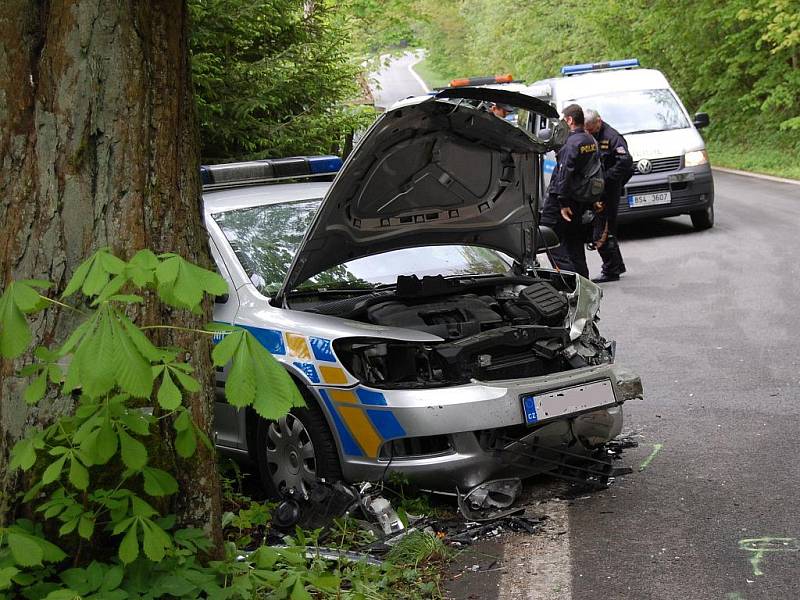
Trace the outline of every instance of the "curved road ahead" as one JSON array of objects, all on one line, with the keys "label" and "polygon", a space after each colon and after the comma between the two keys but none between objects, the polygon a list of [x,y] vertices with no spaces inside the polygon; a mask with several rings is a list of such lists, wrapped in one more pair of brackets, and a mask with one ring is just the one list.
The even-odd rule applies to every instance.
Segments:
[{"label": "curved road ahead", "polygon": [[[618,282],[606,284],[601,326],[604,335],[617,339],[618,361],[642,375],[646,400],[626,403],[626,430],[638,434],[639,447],[624,451],[623,464],[634,468],[634,473],[618,480],[610,489],[573,500],[564,510],[565,535],[552,537],[564,560],[551,559],[550,552],[527,551],[525,538],[513,537],[506,542],[504,571],[479,577],[460,597],[547,598],[661,600],[767,600],[800,598],[800,327],[800,261],[797,250],[800,225],[800,186],[716,172],[716,226],[709,231],[694,232],[687,217],[635,223],[620,230],[621,247],[629,272]],[[596,252],[589,255],[593,275],[600,270]],[[661,447],[642,472],[639,467],[656,448]]]}]

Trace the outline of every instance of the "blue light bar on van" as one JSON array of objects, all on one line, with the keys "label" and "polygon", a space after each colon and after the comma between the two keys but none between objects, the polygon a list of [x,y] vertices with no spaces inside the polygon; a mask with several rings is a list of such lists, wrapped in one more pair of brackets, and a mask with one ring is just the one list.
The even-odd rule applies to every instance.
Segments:
[{"label": "blue light bar on van", "polygon": [[335,174],[342,167],[342,160],[336,156],[310,156],[275,159],[269,159],[235,163],[201,166],[201,179],[203,188],[224,187],[288,179],[316,177]]},{"label": "blue light bar on van", "polygon": [[622,69],[631,68],[640,66],[639,59],[632,59],[616,60],[607,62],[591,63],[563,66],[561,69],[561,74],[566,76],[603,70]]}]

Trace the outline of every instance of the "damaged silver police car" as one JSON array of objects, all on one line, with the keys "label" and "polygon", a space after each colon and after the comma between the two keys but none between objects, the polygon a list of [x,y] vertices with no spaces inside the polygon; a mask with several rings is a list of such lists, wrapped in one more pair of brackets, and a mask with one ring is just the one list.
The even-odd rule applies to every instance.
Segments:
[{"label": "damaged silver police car", "polygon": [[[640,381],[614,364],[614,343],[603,338],[596,325],[602,290],[584,277],[539,267],[536,254],[557,243],[551,231],[537,227],[537,208],[542,192],[542,156],[564,139],[564,128],[552,106],[517,91],[463,88],[403,101],[377,119],[331,183],[296,179],[337,169],[334,157],[286,159],[204,167],[204,205],[213,256],[231,291],[216,304],[215,320],[247,327],[289,371],[308,404],[274,423],[225,403],[221,382],[216,410],[216,444],[222,451],[255,461],[269,492],[303,492],[318,478],[368,482],[398,471],[425,488],[467,490],[496,477],[529,477],[591,452],[621,432],[623,401],[642,396]],[[488,101],[498,101],[549,119],[553,129],[538,137],[487,112]]]}]

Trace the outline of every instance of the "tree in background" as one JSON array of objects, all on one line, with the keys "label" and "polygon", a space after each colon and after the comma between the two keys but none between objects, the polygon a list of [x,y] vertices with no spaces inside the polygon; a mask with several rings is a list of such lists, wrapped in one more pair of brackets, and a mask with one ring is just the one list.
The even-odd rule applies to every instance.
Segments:
[{"label": "tree in background", "polygon": [[[6,289],[12,279],[42,279],[54,282],[54,294],[61,294],[77,265],[99,247],[108,247],[126,260],[141,248],[178,253],[190,261],[209,266],[208,239],[201,221],[197,125],[189,69],[187,8],[185,2],[162,0],[45,3],[34,0],[8,0],[0,13],[0,196],[0,287]],[[17,360],[0,361],[0,526],[13,519],[13,506],[21,481],[8,467],[10,447],[28,430],[43,426],[72,409],[71,397],[49,397],[34,409],[27,406],[22,393],[28,380],[14,376],[20,366],[31,362],[30,353]],[[182,521],[203,527],[216,542],[220,540],[220,485],[213,451],[201,446],[192,461],[182,461],[167,442],[161,450],[165,463],[172,463],[181,489],[175,508]],[[194,422],[210,437],[214,389],[209,340],[171,330],[157,330],[152,340],[160,346],[176,345],[190,350],[195,374],[203,388],[185,399]],[[32,347],[62,342],[75,323],[68,311],[46,310],[34,321]],[[197,314],[163,307],[146,295],[138,313],[148,322],[177,323],[198,328],[211,319],[209,302]]]},{"label": "tree in background", "polygon": [[192,66],[200,120],[202,156],[204,162],[309,154],[342,153],[348,134],[372,120],[370,110],[356,104],[362,91],[357,82],[361,68],[352,57],[347,19],[339,4],[327,1],[281,0],[189,0],[193,21],[191,38]]}]

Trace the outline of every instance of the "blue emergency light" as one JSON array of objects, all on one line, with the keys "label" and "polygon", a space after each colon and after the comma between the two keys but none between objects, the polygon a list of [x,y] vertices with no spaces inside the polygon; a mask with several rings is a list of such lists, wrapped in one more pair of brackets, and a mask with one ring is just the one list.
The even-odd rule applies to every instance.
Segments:
[{"label": "blue emergency light", "polygon": [[595,63],[591,63],[563,66],[561,69],[561,74],[567,76],[595,71],[632,68],[641,66],[638,59],[626,59]]},{"label": "blue emergency light", "polygon": [[342,159],[336,156],[310,156],[275,159],[268,159],[244,162],[213,165],[205,165],[200,167],[203,188],[223,187],[297,178],[306,178],[332,175],[339,171],[342,165]]}]

